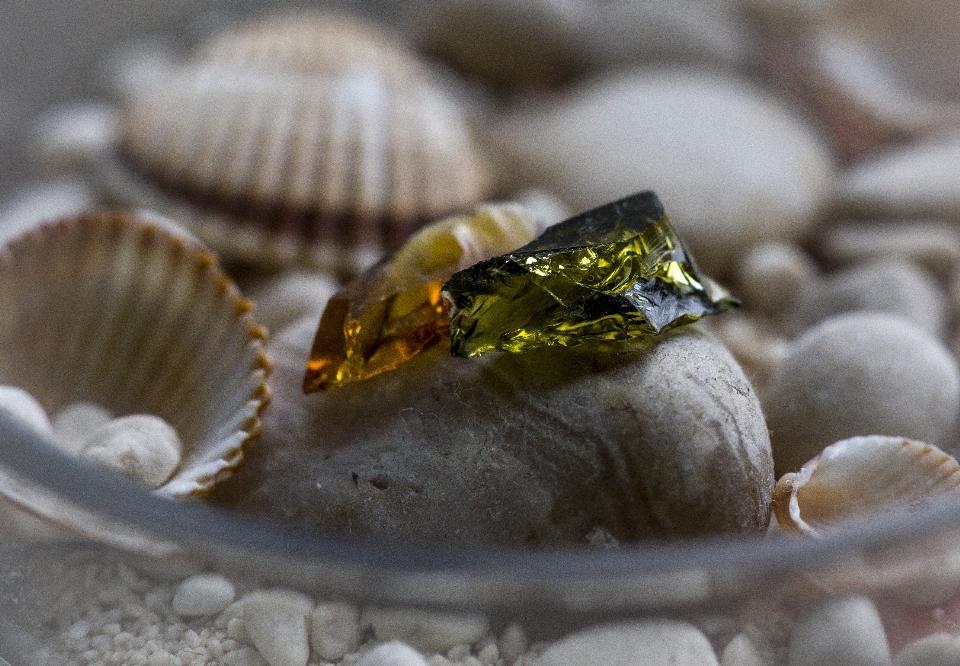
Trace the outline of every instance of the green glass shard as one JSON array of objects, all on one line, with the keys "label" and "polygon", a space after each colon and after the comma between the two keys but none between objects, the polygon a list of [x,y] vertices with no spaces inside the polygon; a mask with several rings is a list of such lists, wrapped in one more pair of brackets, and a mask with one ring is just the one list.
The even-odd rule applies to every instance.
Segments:
[{"label": "green glass shard", "polygon": [[724,288],[699,273],[691,257],[683,250],[657,196],[648,191],[599,207],[548,228],[538,239],[512,252],[482,262],[454,274],[443,286],[442,294],[451,307],[451,351],[455,356],[474,357],[492,351],[521,352],[547,345],[573,346],[593,341],[616,341],[654,334],[739,305]]}]

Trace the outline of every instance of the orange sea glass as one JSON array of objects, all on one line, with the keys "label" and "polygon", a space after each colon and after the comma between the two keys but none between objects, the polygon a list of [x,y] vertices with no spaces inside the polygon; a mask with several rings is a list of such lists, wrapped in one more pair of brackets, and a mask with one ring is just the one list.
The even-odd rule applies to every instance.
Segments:
[{"label": "orange sea glass", "polygon": [[469,214],[448,218],[424,227],[393,255],[358,277],[330,299],[321,318],[307,364],[303,388],[306,393],[337,387],[391,370],[426,350],[450,340],[450,321],[448,307],[440,293],[441,287],[453,274],[486,259],[514,250],[533,240],[542,230],[520,205],[512,204],[489,204]]}]

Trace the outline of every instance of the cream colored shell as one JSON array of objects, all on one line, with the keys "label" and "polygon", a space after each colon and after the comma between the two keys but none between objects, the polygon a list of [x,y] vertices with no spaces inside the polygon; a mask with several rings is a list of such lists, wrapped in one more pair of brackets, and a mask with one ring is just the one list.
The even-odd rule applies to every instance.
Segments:
[{"label": "cream colored shell", "polygon": [[9,243],[0,255],[0,383],[22,387],[34,395],[50,414],[80,401],[100,404],[116,415],[144,413],[162,417],[176,429],[184,446],[182,461],[170,479],[155,492],[175,498],[203,495],[241,463],[245,446],[261,432],[259,414],[270,398],[265,381],[271,367],[263,348],[265,333],[251,318],[251,305],[220,270],[211,254],[184,238],[126,213],[88,213],[46,225]]},{"label": "cream colored shell", "polygon": [[[194,60],[168,73],[159,89],[134,99],[121,113],[118,132],[119,160],[110,158],[102,171],[104,186],[120,204],[152,207],[184,221],[205,243],[229,258],[285,265],[302,264],[349,273],[366,266],[425,221],[469,207],[485,196],[490,178],[486,164],[473,142],[460,103],[408,53],[388,40],[378,56],[371,40],[351,40],[353,32],[318,23],[290,21],[209,44]],[[340,59],[328,55],[344,44],[353,44]]]},{"label": "cream colored shell", "polygon": [[201,44],[192,58],[193,62],[211,64],[240,64],[312,74],[337,73],[346,69],[370,68],[392,77],[422,68],[412,50],[387,27],[361,21],[354,17],[332,11],[313,11],[304,10],[287,13],[270,14],[229,27]]},{"label": "cream colored shell", "polygon": [[816,535],[845,521],[885,512],[906,510],[944,495],[960,493],[960,465],[953,457],[934,446],[910,439],[874,435],[846,439],[829,446],[797,472],[785,474],[776,484],[773,497],[773,509],[780,527],[786,532]]}]

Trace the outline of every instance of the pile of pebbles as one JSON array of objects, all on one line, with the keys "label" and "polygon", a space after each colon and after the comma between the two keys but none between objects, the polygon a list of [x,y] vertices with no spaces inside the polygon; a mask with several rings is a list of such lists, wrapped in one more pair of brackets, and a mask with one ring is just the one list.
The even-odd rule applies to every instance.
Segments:
[{"label": "pile of pebbles", "polygon": [[[722,4],[625,2],[601,19],[579,1],[444,0],[448,10],[430,7],[436,22],[417,21],[407,32],[423,49],[446,57],[475,83],[489,76],[490,91],[469,94],[475,129],[497,164],[497,192],[507,197],[534,187],[558,210],[580,211],[642,189],[655,189],[701,267],[743,299],[742,310],[701,324],[727,347],[753,385],[770,435],[776,476],[797,469],[825,446],[848,437],[878,434],[913,438],[960,456],[960,168],[960,99],[931,98],[929,81],[955,81],[956,67],[939,69],[886,34],[904,22],[903,11],[879,0],[851,9],[849,3],[742,0]],[[3,543],[3,594],[25,626],[39,628],[38,645],[24,645],[36,664],[292,666],[611,666],[628,663],[736,666],[810,665],[906,666],[948,664],[960,661],[960,605],[951,593],[907,603],[846,594],[782,608],[773,600],[756,599],[726,616],[654,619],[599,625],[541,641],[515,623],[495,627],[482,617],[444,617],[411,611],[365,608],[206,573],[166,573],[111,553],[72,546]],[[302,340],[304,315],[314,321],[337,284],[330,276],[301,271],[264,274],[246,271],[235,275],[278,341]],[[39,186],[0,207],[0,237],[7,238],[36,220],[89,207],[101,199],[83,181],[67,180]],[[441,37],[459,33],[458,19],[503,46],[552,54],[490,75],[491,60],[453,47]],[[868,95],[840,75],[843,64],[866,55],[891,78]],[[873,8],[879,11],[853,42],[828,42]],[[820,91],[820,105],[799,93]],[[499,102],[479,112],[487,95]]]}]

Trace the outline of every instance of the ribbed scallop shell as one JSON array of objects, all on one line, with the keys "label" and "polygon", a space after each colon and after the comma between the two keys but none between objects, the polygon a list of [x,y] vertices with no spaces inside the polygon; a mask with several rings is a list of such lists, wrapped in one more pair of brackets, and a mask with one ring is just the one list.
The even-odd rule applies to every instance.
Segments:
[{"label": "ribbed scallop shell", "polygon": [[816,534],[849,519],[868,517],[873,514],[909,509],[945,494],[960,492],[960,464],[951,456],[934,446],[908,439],[875,435],[845,439],[825,448],[822,453],[803,466],[799,472],[785,474],[776,485],[773,497],[773,509],[780,527],[786,532]]},{"label": "ribbed scallop shell", "polygon": [[90,213],[48,224],[9,243],[0,253],[0,378],[0,383],[24,387],[52,414],[78,401],[98,403],[114,414],[148,413],[162,417],[176,429],[183,444],[182,462],[170,480],[154,492],[175,498],[203,495],[241,463],[244,446],[260,433],[259,413],[270,398],[265,381],[271,367],[263,349],[264,331],[251,319],[250,305],[221,271],[212,255],[182,236],[124,213]]},{"label": "ribbed scallop shell", "polygon": [[209,39],[198,48],[192,59],[195,63],[230,65],[241,64],[311,74],[336,73],[348,68],[370,68],[392,77],[422,68],[413,52],[399,37],[384,27],[360,21],[351,16],[331,11],[300,11],[265,16],[230,27]]},{"label": "ribbed scallop shell", "polygon": [[240,47],[233,63],[226,47],[210,49],[220,54],[207,63],[198,58],[163,78],[163,88],[130,104],[121,115],[118,143],[123,163],[111,161],[106,171],[108,188],[121,204],[153,207],[184,222],[207,244],[229,258],[285,265],[303,264],[352,274],[395,246],[423,222],[468,207],[484,197],[489,179],[486,165],[476,149],[457,100],[397,49],[384,49],[395,57],[378,57],[357,46],[359,63],[333,59],[332,64],[292,61],[309,50],[307,36],[324,45],[316,59],[339,48],[335,35],[348,42],[351,31],[330,30],[330,44],[318,38],[326,32],[293,23],[284,30],[270,29],[258,50]]}]

